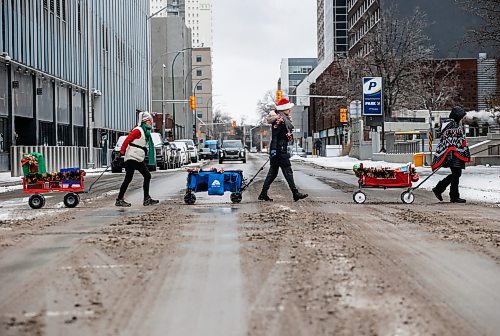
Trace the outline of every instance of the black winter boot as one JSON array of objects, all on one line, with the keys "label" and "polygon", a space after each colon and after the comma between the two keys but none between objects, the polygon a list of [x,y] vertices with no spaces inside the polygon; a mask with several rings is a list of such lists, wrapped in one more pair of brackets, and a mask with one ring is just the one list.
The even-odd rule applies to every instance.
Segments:
[{"label": "black winter boot", "polygon": [[127,202],[123,199],[119,199],[117,198],[115,202],[115,206],[124,207],[130,207],[131,205],[132,204]]},{"label": "black winter boot", "polygon": [[143,202],[143,204],[144,206],[155,205],[159,203],[159,200],[155,200],[150,197],[146,198]]},{"label": "black winter boot", "polygon": [[436,187],[432,189],[433,192],[435,196],[439,201],[443,201],[442,193],[438,191]]},{"label": "black winter boot", "polygon": [[307,195],[309,194],[305,194],[298,192],[297,192],[293,194],[293,197],[294,201],[298,201],[299,200],[304,199],[309,196]]},{"label": "black winter boot", "polygon": [[268,196],[267,193],[262,193],[258,196],[258,200],[267,201],[272,202],[274,200]]},{"label": "black winter boot", "polygon": [[457,198],[453,198],[455,199],[450,199],[450,202],[453,203],[466,203],[466,200],[465,199]]}]

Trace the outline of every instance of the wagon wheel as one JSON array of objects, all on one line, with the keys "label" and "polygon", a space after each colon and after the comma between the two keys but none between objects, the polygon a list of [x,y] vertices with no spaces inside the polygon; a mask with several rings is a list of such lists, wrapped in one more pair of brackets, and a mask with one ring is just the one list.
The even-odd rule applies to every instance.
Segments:
[{"label": "wagon wheel", "polygon": [[191,192],[187,192],[184,197],[184,202],[189,205],[191,205],[195,203],[196,201],[196,196]]},{"label": "wagon wheel", "polygon": [[410,204],[414,202],[415,197],[412,191],[404,191],[403,193],[402,191],[401,198],[402,202],[406,204]]},{"label": "wagon wheel", "polygon": [[362,191],[358,190],[353,195],[353,199],[356,203],[361,204],[365,202],[366,198],[366,196]]},{"label": "wagon wheel", "polygon": [[242,199],[242,194],[239,192],[233,192],[232,194],[231,192],[230,198],[232,203],[240,203]]},{"label": "wagon wheel", "polygon": [[42,208],[45,204],[45,197],[39,194],[35,194],[31,196],[30,195],[29,202],[28,200],[29,206],[33,209],[38,209]]},{"label": "wagon wheel", "polygon": [[66,207],[70,208],[74,208],[75,207],[79,204],[80,199],[77,193],[67,193],[64,197],[63,201]]}]

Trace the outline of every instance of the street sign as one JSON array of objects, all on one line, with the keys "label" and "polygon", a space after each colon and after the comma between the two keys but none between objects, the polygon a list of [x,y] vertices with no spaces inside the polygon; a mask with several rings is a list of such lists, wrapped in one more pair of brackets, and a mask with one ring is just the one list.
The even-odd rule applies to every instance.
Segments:
[{"label": "street sign", "polygon": [[368,116],[381,116],[383,113],[383,107],[382,100],[383,96],[382,83],[382,77],[363,77],[363,115]]}]

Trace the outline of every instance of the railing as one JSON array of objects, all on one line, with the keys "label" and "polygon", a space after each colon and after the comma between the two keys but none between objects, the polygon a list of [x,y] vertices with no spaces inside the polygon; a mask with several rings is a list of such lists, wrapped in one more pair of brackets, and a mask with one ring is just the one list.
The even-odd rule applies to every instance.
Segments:
[{"label": "railing", "polygon": [[387,153],[394,154],[400,154],[417,153],[422,151],[422,141],[420,140],[408,140],[410,141],[398,142],[394,142],[392,148],[387,148]]},{"label": "railing", "polygon": [[[35,152],[41,153],[45,160],[47,172],[58,171],[62,168],[79,167],[83,169],[89,169],[89,161],[88,148],[84,147],[66,146],[12,146],[10,150],[11,168],[11,176],[21,176],[23,172],[22,167],[20,162],[24,154]],[[102,148],[93,148],[94,167],[102,167]],[[108,154],[108,163],[111,157]]]}]

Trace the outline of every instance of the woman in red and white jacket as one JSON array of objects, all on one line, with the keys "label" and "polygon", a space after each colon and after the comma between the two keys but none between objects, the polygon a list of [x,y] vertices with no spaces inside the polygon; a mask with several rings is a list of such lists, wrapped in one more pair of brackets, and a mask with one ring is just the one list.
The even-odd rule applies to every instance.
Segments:
[{"label": "woman in red and white jacket", "polygon": [[148,164],[155,164],[155,151],[153,142],[151,136],[152,126],[153,120],[151,115],[147,112],[141,112],[139,115],[138,126],[133,129],[129,134],[122,145],[119,153],[124,157],[124,161],[126,174],[115,203],[116,206],[129,207],[132,205],[124,200],[125,193],[133,177],[135,170],[138,170],[144,178],[143,186],[144,196],[143,206],[158,204],[160,202],[151,198],[149,194],[149,190],[151,175],[145,161],[147,155]]}]

